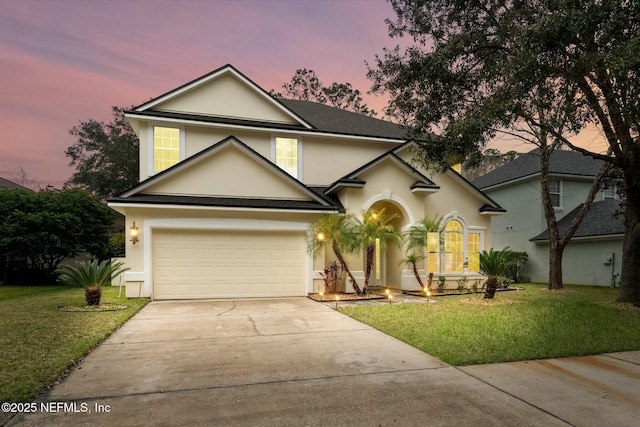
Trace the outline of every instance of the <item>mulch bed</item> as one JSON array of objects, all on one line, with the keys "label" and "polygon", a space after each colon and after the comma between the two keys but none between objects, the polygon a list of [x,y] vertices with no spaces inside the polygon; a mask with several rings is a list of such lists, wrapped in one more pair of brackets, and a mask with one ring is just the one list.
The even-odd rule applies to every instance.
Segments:
[{"label": "mulch bed", "polygon": [[321,296],[318,294],[308,294],[309,298],[315,301],[322,302],[326,302],[335,301],[337,296],[340,301],[352,301],[371,300],[384,299],[388,298],[384,295],[373,293],[368,293],[364,295],[351,294],[341,293],[334,293],[330,294],[325,294]]}]

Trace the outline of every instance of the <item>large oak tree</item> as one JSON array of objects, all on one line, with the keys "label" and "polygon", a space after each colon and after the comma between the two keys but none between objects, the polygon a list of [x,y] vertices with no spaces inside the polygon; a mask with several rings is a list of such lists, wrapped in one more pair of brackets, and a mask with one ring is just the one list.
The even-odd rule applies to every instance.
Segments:
[{"label": "large oak tree", "polygon": [[115,213],[96,197],[85,190],[74,188],[64,190],[48,189],[37,192],[25,189],[0,189],[0,262],[18,257],[26,257],[33,269],[41,272],[43,281],[51,279],[53,272],[61,262],[84,252],[101,259],[109,258],[109,236]]},{"label": "large oak tree", "polygon": [[[390,37],[409,36],[413,42],[407,49],[387,49],[368,70],[376,91],[387,92],[391,95],[390,106],[396,117],[401,118],[413,137],[419,138],[424,160],[444,166],[455,155],[471,156],[484,147],[499,129],[507,129],[524,120],[530,125],[570,148],[611,164],[621,171],[626,197],[624,215],[626,230],[623,248],[620,301],[640,303],[640,143],[639,139],[640,107],[640,2],[628,0],[549,0],[525,1],[475,0],[390,0],[398,19],[388,21]],[[589,124],[594,124],[602,130],[608,146],[608,152],[595,152],[576,145],[567,137],[580,131]],[[535,109],[542,88],[544,106],[562,113],[563,126],[544,120]],[[441,138],[423,138],[426,132],[438,130]]]},{"label": "large oak tree", "polygon": [[104,122],[92,119],[82,121],[77,125],[70,129],[69,133],[77,138],[77,142],[68,148],[65,153],[71,160],[70,165],[77,169],[65,185],[77,186],[87,190],[104,199],[118,194],[138,183],[139,179],[139,139],[124,116],[124,109],[119,107],[112,107],[113,117],[112,122]]},{"label": "large oak tree", "polygon": [[361,93],[358,89],[354,89],[350,83],[340,83],[334,82],[329,86],[325,86],[319,79],[314,71],[309,69],[297,69],[290,82],[282,84],[283,92],[277,92],[271,89],[270,94],[275,97],[282,98],[310,101],[328,105],[349,111],[367,115],[374,117],[378,114],[364,103]]}]

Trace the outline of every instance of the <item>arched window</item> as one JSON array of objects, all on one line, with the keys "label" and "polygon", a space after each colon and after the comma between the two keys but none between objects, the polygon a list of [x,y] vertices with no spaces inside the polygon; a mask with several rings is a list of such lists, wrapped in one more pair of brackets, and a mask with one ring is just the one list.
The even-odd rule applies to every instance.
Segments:
[{"label": "arched window", "polygon": [[484,227],[467,224],[464,219],[455,212],[443,219],[441,232],[428,232],[426,238],[426,269],[428,273],[441,274],[456,274],[479,273],[479,255],[484,246]]},{"label": "arched window", "polygon": [[463,248],[464,237],[462,224],[456,220],[451,220],[445,225],[444,232],[444,273],[462,273],[464,268],[464,246]]}]

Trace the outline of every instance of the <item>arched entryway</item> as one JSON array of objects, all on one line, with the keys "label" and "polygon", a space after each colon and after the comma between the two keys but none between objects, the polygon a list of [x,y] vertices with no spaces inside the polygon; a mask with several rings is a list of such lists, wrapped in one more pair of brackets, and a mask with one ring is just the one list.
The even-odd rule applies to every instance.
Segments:
[{"label": "arched entryway", "polygon": [[[395,243],[389,242],[385,245],[380,242],[376,242],[376,252],[374,256],[374,263],[371,275],[369,286],[376,287],[387,287],[400,289],[403,272],[403,267],[400,263],[404,256],[402,244],[399,248]],[[382,199],[374,202],[365,210],[371,212],[380,212],[384,210],[385,215],[395,217],[390,221],[396,231],[402,232],[411,224],[406,209],[399,203],[390,199]]]}]

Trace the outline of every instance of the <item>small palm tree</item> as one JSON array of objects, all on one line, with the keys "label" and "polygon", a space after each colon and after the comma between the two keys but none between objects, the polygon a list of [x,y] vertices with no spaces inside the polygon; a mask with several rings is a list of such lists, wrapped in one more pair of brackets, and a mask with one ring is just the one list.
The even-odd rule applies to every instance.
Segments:
[{"label": "small palm tree", "polygon": [[348,275],[356,293],[360,294],[361,291],[354,276],[351,272],[345,259],[343,253],[350,253],[355,251],[357,247],[357,236],[355,232],[355,218],[351,215],[344,213],[325,213],[315,222],[309,227],[307,238],[307,248],[308,252],[316,256],[323,252],[326,244],[330,245],[335,256],[343,271]]},{"label": "small palm tree", "polygon": [[[438,240],[441,247],[442,233],[442,217],[436,216],[430,218],[426,218],[411,226],[405,236],[407,240],[407,244],[408,250],[419,249],[422,251],[426,251],[428,244],[430,235],[434,233],[438,233]],[[430,290],[433,277],[433,272],[429,272],[429,278],[428,287]],[[419,278],[417,274],[416,266],[414,264],[414,274],[418,277],[418,281],[424,290],[424,286]],[[420,256],[416,261],[416,263],[424,259],[424,256]],[[410,256],[405,259],[409,260]]]},{"label": "small palm tree", "polygon": [[425,286],[420,277],[417,268],[417,263],[427,258],[423,255],[418,255],[414,253],[409,253],[406,258],[400,261],[400,265],[410,265],[417,280],[422,290],[424,290]]},{"label": "small palm tree", "polygon": [[83,287],[85,290],[85,298],[88,305],[99,305],[101,298],[101,287],[110,284],[113,279],[130,268],[123,268],[124,263],[120,262],[111,263],[108,259],[99,263],[95,260],[90,262],[82,261],[76,262],[75,266],[64,265],[56,271],[60,276],[61,282],[70,286]]},{"label": "small palm tree", "polygon": [[507,264],[509,251],[506,248],[501,251],[494,251],[493,248],[488,252],[485,250],[480,253],[480,272],[488,277],[486,284],[486,289],[484,297],[486,299],[493,299],[498,286],[498,276],[503,275]]},{"label": "small palm tree", "polygon": [[362,212],[362,219],[357,222],[356,231],[358,237],[357,242],[358,247],[365,250],[365,280],[362,293],[366,295],[370,279],[376,247],[376,242],[379,241],[380,250],[383,250],[388,242],[393,242],[399,246],[402,238],[401,234],[397,232],[391,222],[398,217],[396,214],[390,215],[387,214],[384,208],[377,212],[371,211]]},{"label": "small palm tree", "polygon": [[429,233],[442,233],[442,225],[441,227],[442,218],[438,216],[435,216],[431,218],[426,218],[411,226],[406,236],[408,241],[408,249],[421,248],[427,248]]}]

